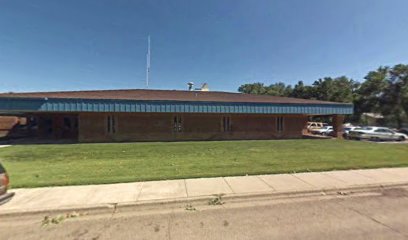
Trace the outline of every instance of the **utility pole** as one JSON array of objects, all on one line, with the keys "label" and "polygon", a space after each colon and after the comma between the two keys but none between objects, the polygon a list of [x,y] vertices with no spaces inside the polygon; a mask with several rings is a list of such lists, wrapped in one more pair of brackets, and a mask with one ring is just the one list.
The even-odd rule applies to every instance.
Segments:
[{"label": "utility pole", "polygon": [[146,69],[146,88],[149,88],[149,82],[150,66],[150,57],[151,59],[150,54],[150,36],[149,34],[147,39],[148,43],[147,56]]}]

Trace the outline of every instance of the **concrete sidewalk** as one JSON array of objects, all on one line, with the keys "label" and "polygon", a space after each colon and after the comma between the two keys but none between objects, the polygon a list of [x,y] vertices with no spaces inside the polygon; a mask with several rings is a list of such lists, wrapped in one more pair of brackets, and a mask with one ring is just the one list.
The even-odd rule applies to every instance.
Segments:
[{"label": "concrete sidewalk", "polygon": [[115,205],[178,201],[202,199],[217,194],[225,194],[225,197],[244,196],[263,194],[278,194],[304,192],[315,192],[331,190],[357,188],[403,184],[408,184],[408,168],[384,168],[381,169],[337,171],[305,173],[227,177],[192,179],[142,182],[96,185],[53,187],[10,190],[16,194],[11,200],[0,207],[0,215],[7,214],[48,211],[56,211],[66,209],[82,209],[104,207]]}]

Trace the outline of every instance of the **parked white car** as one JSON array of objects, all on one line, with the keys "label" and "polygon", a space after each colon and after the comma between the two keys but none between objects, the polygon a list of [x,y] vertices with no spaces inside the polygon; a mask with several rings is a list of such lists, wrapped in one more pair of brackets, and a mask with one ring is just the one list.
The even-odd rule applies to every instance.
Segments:
[{"label": "parked white car", "polygon": [[328,126],[328,124],[327,123],[319,122],[308,122],[307,125],[307,129],[309,132],[313,132],[311,131],[316,130],[326,126]]},{"label": "parked white car", "polygon": [[311,130],[311,132],[312,134],[327,135],[331,132],[333,131],[333,126],[326,126],[316,129]]},{"label": "parked white car", "polygon": [[377,141],[394,140],[400,141],[404,141],[408,139],[408,136],[405,134],[396,132],[388,128],[382,127],[364,127],[360,128],[357,128],[349,132],[348,137],[351,139],[357,139],[359,140],[364,139]]}]

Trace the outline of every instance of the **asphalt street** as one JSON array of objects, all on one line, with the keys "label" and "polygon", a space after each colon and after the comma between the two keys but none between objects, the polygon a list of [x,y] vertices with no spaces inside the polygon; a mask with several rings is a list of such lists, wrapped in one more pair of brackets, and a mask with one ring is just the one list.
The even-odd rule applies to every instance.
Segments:
[{"label": "asphalt street", "polygon": [[181,203],[176,206],[159,205],[153,208],[142,208],[123,210],[112,209],[111,213],[98,214],[76,213],[70,213],[64,217],[42,215],[3,217],[0,221],[0,239],[111,239],[234,239],[365,239],[408,239],[408,187],[393,187],[395,188],[377,189],[359,193],[347,192],[340,192],[331,196],[323,194],[314,196],[291,197],[276,199],[261,198],[247,199],[235,202],[231,200],[216,199],[210,203],[194,204]]}]

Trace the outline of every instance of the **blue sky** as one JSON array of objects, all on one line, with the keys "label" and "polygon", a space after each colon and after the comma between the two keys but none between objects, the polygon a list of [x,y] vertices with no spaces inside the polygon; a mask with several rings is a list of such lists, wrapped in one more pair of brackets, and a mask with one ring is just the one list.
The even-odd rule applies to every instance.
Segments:
[{"label": "blue sky", "polygon": [[186,83],[193,80],[197,85],[207,81],[211,90],[234,91],[243,83],[262,82],[268,84],[280,81],[294,85],[299,79],[309,84],[320,77],[345,75],[360,81],[367,72],[381,66],[408,62],[408,0],[260,0],[208,0],[204,1],[192,0],[145,0],[110,0],[35,0],[0,0],[0,92],[15,91],[106,89],[144,88],[145,72],[146,37],[150,33],[152,40],[151,89],[187,89]]}]

